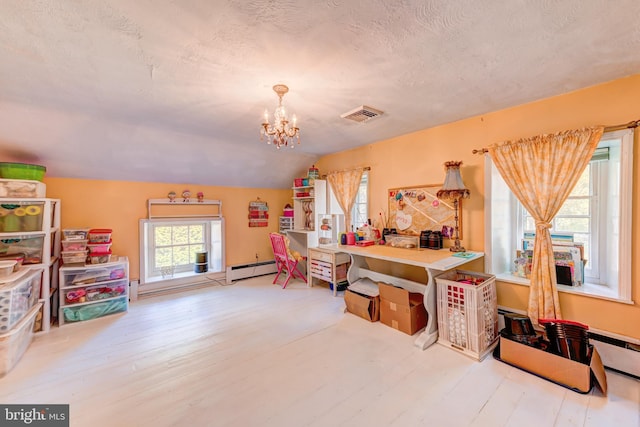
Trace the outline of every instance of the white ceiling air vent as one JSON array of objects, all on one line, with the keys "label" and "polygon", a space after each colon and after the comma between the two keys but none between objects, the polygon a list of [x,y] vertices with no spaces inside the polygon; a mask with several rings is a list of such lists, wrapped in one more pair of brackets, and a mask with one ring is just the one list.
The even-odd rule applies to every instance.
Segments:
[{"label": "white ceiling air vent", "polygon": [[367,106],[362,105],[353,110],[343,114],[340,116],[343,118],[354,121],[360,123],[366,122],[383,114],[383,111]]}]

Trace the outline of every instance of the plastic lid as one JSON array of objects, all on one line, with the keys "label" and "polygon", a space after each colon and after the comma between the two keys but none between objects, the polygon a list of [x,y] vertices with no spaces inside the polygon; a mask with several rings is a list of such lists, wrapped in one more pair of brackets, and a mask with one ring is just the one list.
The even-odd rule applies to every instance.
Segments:
[{"label": "plastic lid", "polygon": [[89,232],[89,234],[101,234],[112,233],[112,229],[90,229]]}]

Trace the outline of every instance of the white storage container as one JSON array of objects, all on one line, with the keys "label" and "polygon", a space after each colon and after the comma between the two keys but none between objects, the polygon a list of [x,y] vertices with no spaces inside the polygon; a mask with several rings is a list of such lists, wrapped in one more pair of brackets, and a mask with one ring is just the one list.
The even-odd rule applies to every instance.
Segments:
[{"label": "white storage container", "polygon": [[33,329],[35,318],[41,307],[41,303],[37,303],[28,313],[14,328],[7,332],[0,334],[0,377],[6,375],[18,362],[29,346],[32,340],[34,334]]},{"label": "white storage container", "polygon": [[44,198],[46,195],[46,185],[41,182],[33,180],[0,179],[0,198]]},{"label": "white storage container", "polygon": [[7,332],[16,325],[37,302],[39,298],[42,275],[42,270],[38,269],[30,270],[23,267],[19,273],[14,273],[14,276],[23,273],[20,277],[11,282],[5,283],[0,283],[0,333]]},{"label": "white storage container", "polygon": [[442,344],[478,360],[482,360],[493,348],[498,341],[498,323],[497,300],[495,281],[495,276],[475,272],[459,270],[450,270],[435,277],[437,291],[438,343]]}]

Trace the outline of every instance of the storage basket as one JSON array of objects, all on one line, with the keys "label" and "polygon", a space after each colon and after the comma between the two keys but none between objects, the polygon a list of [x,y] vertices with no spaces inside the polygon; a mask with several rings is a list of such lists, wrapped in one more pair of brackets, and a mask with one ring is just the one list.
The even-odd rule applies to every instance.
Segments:
[{"label": "storage basket", "polygon": [[438,343],[456,350],[477,360],[482,360],[493,348],[498,341],[498,324],[497,301],[495,282],[495,276],[475,272],[459,270],[450,270],[435,277],[437,291]]}]

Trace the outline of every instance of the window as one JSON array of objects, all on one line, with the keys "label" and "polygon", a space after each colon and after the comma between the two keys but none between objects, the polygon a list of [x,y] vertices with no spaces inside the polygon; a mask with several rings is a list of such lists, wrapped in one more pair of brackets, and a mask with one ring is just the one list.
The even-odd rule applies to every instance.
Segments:
[{"label": "window", "polygon": [[362,175],[360,185],[358,191],[352,210],[352,223],[355,229],[367,223],[369,217],[368,210],[368,171],[365,170]]},{"label": "window", "polygon": [[223,232],[223,219],[198,219],[184,220],[166,219],[160,220],[141,220],[141,284],[157,282],[168,279],[182,279],[198,275],[195,272],[196,252],[207,252],[208,264],[208,272],[214,273],[223,272],[222,238]]},{"label": "window", "polygon": [[[584,257],[587,261],[584,268],[585,282],[583,286],[577,287],[558,285],[559,290],[589,294],[626,301],[631,301],[630,231],[631,227],[631,202],[633,135],[632,129],[604,134],[594,155],[569,197],[552,222],[551,234],[569,236],[584,245]],[[528,280],[513,277],[515,253],[521,246],[525,233],[535,233],[535,225],[532,218],[507,187],[490,158],[486,156],[487,231],[487,271],[497,275],[499,279],[519,283],[528,283]]]}]

